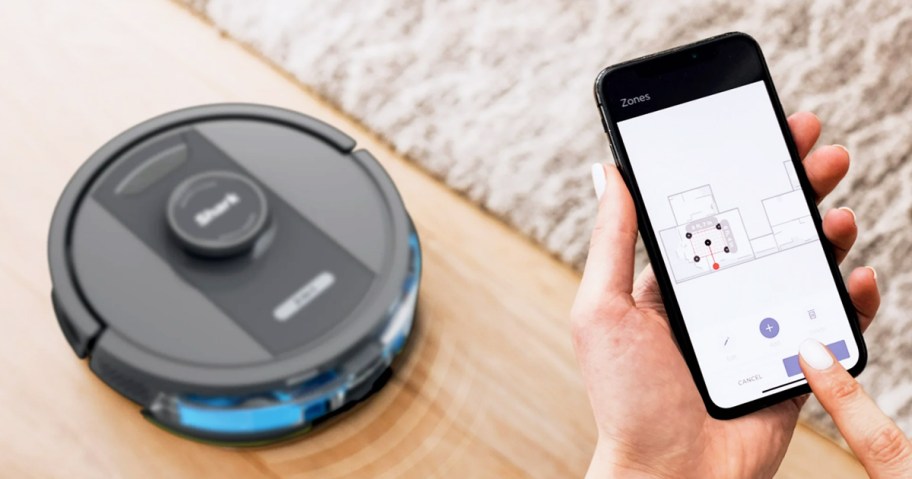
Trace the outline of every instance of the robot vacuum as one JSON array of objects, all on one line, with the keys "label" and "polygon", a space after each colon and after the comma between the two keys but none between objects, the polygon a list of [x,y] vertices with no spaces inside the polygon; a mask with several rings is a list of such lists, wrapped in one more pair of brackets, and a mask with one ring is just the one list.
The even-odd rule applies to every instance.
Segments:
[{"label": "robot vacuum", "polygon": [[88,159],[67,185],[54,212],[49,234],[49,263],[53,285],[52,300],[61,329],[78,357],[87,358],[90,369],[114,390],[142,406],[144,416],[164,428],[191,438],[235,445],[258,444],[295,435],[370,395],[386,381],[394,357],[402,350],[413,324],[421,265],[419,240],[394,184],[376,160],[366,150],[355,150],[355,141],[332,126],[298,113],[260,105],[218,104],[172,112],[137,125],[110,141]]}]

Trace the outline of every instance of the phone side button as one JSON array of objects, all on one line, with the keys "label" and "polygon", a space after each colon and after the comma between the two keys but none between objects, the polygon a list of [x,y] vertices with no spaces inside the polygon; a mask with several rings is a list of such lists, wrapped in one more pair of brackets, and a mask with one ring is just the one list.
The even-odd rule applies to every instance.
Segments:
[{"label": "phone side button", "polygon": [[609,138],[609,146],[615,165],[620,169],[620,165],[616,151],[613,145],[613,143]]}]

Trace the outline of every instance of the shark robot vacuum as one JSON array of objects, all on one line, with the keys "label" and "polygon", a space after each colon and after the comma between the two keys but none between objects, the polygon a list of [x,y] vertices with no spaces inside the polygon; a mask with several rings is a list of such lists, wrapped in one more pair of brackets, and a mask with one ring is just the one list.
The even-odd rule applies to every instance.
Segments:
[{"label": "shark robot vacuum", "polygon": [[273,107],[243,104],[220,104],[190,108],[159,116],[123,132],[92,155],[67,185],[54,212],[49,234],[49,264],[53,286],[52,301],[61,330],[78,357],[87,358],[90,369],[111,388],[140,405],[146,418],[178,435],[225,444],[258,444],[292,436],[368,397],[389,378],[391,362],[402,349],[412,328],[422,261],[418,237],[395,186],[377,161],[344,133],[309,116]]}]

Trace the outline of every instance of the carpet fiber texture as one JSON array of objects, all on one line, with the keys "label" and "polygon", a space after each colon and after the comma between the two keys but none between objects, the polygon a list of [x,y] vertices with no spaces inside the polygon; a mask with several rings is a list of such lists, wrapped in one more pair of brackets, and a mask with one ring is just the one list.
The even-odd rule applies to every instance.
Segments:
[{"label": "carpet fiber texture", "polygon": [[[184,0],[228,34],[251,47],[389,141],[401,153],[568,262],[581,268],[596,207],[589,177],[589,164],[610,159],[593,100],[592,81],[603,66],[735,29],[752,34],[763,47],[786,111],[813,110],[825,123],[821,142],[845,144],[854,156],[850,174],[821,208],[848,205],[856,211],[862,234],[843,271],[862,264],[875,265],[884,299],[880,316],[867,335],[871,361],[861,380],[888,414],[912,435],[912,234],[912,4],[906,0],[728,2],[711,0],[691,1],[686,8],[659,2],[485,1],[379,0],[368,2],[204,0]],[[815,402],[807,406],[804,417],[835,438],[836,430]],[[645,265],[645,256],[639,247],[638,264]]]}]

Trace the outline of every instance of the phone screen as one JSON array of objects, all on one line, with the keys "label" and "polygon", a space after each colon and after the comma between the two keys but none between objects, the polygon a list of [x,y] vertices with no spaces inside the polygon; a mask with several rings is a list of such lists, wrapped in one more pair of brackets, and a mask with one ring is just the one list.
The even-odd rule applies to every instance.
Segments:
[{"label": "phone screen", "polygon": [[[677,103],[669,100],[660,109],[644,108],[617,122],[617,129],[675,296],[710,398],[719,407],[730,408],[804,384],[797,356],[800,343],[810,337],[825,343],[847,369],[857,364],[859,357],[858,345],[828,261],[765,82],[760,79]],[[664,93],[655,88],[625,101],[640,107]]]}]

